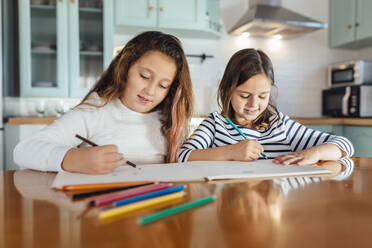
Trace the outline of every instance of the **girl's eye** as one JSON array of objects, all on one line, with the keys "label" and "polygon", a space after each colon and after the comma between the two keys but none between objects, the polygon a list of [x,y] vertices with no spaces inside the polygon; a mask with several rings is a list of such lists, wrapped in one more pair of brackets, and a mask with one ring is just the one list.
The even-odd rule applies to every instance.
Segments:
[{"label": "girl's eye", "polygon": [[160,86],[159,84],[160,88],[165,89],[169,88],[168,87],[160,84]]},{"label": "girl's eye", "polygon": [[142,74],[139,75],[144,79],[148,79],[150,78]]},{"label": "girl's eye", "polygon": [[261,96],[258,98],[262,99],[266,99],[266,96]]},{"label": "girl's eye", "polygon": [[241,98],[246,99],[250,96],[248,95],[240,95]]}]

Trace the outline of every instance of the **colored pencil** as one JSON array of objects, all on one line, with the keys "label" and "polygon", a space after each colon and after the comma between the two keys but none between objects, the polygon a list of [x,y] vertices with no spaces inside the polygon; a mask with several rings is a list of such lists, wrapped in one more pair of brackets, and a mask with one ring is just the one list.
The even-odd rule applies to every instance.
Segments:
[{"label": "colored pencil", "polygon": [[113,208],[103,211],[99,214],[99,219],[102,221],[108,220],[110,219],[119,217],[135,212],[145,209],[156,207],[160,205],[163,206],[165,203],[169,203],[173,202],[178,199],[182,198],[185,193],[183,191],[179,191],[181,192],[178,192],[151,199],[146,200],[123,206],[115,208]]},{"label": "colored pencil", "polygon": [[213,201],[215,197],[213,196],[207,196],[209,197],[202,198],[182,205],[171,208],[152,214],[146,216],[139,219],[139,223],[140,225],[144,225],[155,221],[177,213],[183,211],[208,203]]},{"label": "colored pencil", "polygon": [[180,185],[178,186],[161,190],[145,194],[133,197],[115,202],[113,204],[114,207],[118,207],[120,206],[125,205],[136,202],[145,200],[151,198],[152,198],[164,195],[169,194],[183,190],[185,187],[184,185]]},{"label": "colored pencil", "polygon": [[88,184],[69,185],[65,185],[60,188],[64,191],[91,190],[107,189],[112,188],[122,187],[136,185],[144,184],[149,183],[154,183],[150,181],[138,181],[136,182],[124,182],[108,183]]},{"label": "colored pencil", "polygon": [[[225,117],[226,121],[230,123],[236,131],[238,131],[244,139],[248,139],[248,138],[235,124],[227,117]],[[264,157],[266,160],[267,158],[266,154],[262,153],[260,155]]]},{"label": "colored pencil", "polygon": [[[83,141],[92,146],[98,146],[97,144],[77,134],[76,133],[75,137],[78,138]],[[126,162],[126,163],[131,166],[135,168],[138,166],[132,162],[131,163],[128,159]]]},{"label": "colored pencil", "polygon": [[170,184],[156,184],[158,185],[153,185],[146,187],[142,187],[144,188],[130,190],[123,192],[118,193],[113,195],[92,199],[89,203],[90,206],[100,206],[108,204],[113,202],[144,194],[163,189],[168,188],[172,185]]},{"label": "colored pencil", "polygon": [[88,197],[105,194],[123,190],[127,190],[139,187],[141,187],[154,184],[153,182],[149,182],[151,183],[140,184],[125,186],[124,187],[112,188],[102,190],[88,191],[90,192],[77,193],[72,195],[72,199],[75,200],[83,198]]}]

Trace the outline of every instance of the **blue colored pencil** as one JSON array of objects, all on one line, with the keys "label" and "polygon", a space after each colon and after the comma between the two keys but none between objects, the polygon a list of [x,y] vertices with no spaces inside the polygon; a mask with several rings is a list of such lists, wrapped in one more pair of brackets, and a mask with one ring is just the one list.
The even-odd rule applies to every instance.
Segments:
[{"label": "blue colored pencil", "polygon": [[156,197],[172,193],[176,192],[181,191],[185,188],[185,185],[180,185],[175,187],[174,187],[145,194],[134,197],[133,197],[119,201],[113,203],[113,206],[116,207],[128,204],[135,202],[141,201],[147,199]]},{"label": "blue colored pencil", "polygon": [[[246,135],[227,117],[225,117],[226,121],[230,123],[241,135],[244,139],[248,139]],[[264,157],[266,160],[267,156],[263,153],[259,154]]]}]

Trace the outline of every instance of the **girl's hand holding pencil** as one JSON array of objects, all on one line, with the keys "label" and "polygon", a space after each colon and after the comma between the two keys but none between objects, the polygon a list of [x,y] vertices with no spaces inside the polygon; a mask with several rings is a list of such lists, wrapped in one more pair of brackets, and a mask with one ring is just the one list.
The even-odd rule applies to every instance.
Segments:
[{"label": "girl's hand holding pencil", "polygon": [[104,174],[108,173],[112,171],[116,168],[126,163],[126,160],[123,155],[124,154],[118,153],[118,149],[116,145],[105,145],[101,146],[73,148],[68,151],[65,156],[62,163],[62,169],[68,171],[72,172],[76,171],[81,173],[94,174]]},{"label": "girl's hand holding pencil", "polygon": [[230,146],[232,149],[230,153],[231,154],[231,158],[230,159],[237,161],[252,161],[257,160],[264,151],[264,149],[262,145],[256,140],[254,140],[246,139]]}]

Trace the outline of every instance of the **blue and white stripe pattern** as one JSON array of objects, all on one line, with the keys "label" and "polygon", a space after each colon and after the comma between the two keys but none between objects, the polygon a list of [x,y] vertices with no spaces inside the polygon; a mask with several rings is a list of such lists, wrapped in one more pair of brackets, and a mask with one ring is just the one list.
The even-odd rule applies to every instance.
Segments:
[{"label": "blue and white stripe pattern", "polygon": [[[265,154],[269,158],[275,158],[276,156],[303,150],[320,144],[329,143],[337,145],[342,150],[346,153],[346,157],[352,156],[354,152],[353,144],[346,138],[329,134],[319,131],[310,129],[299,123],[292,120],[284,114],[280,113],[280,120],[277,115],[272,117],[270,126],[265,130],[256,130],[237,125],[240,130],[250,139],[257,139],[259,143],[263,146]],[[220,113],[213,112],[204,120],[185,143],[181,147],[178,158],[178,162],[186,162],[192,150],[197,149],[204,149],[217,147],[234,144],[244,139],[225,119]]]}]

